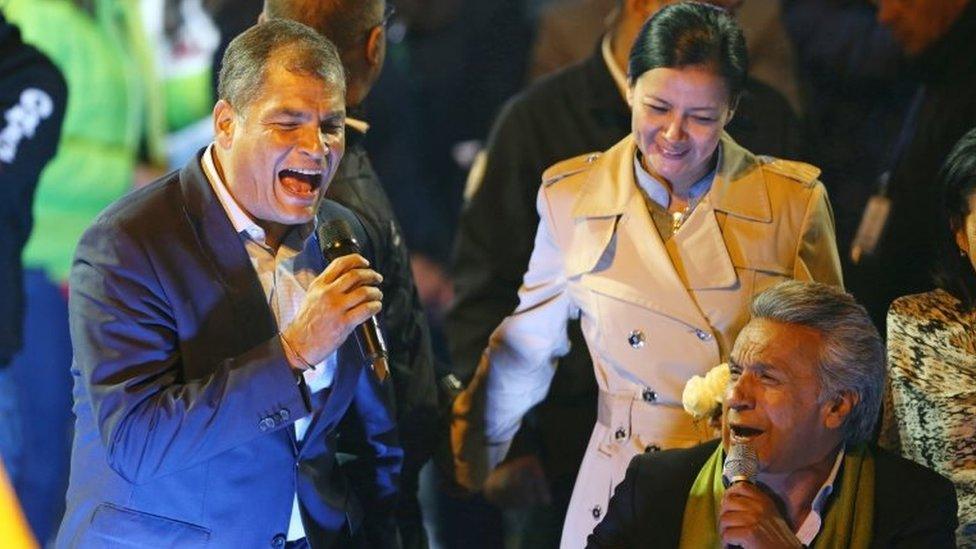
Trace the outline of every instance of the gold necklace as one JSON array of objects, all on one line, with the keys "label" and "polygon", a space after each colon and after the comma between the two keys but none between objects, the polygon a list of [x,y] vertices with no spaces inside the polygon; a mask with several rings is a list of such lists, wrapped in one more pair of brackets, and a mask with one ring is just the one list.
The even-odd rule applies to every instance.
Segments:
[{"label": "gold necklace", "polygon": [[671,213],[671,230],[672,234],[676,232],[690,216],[691,213],[697,204],[701,197],[688,202],[690,203],[682,210]]}]

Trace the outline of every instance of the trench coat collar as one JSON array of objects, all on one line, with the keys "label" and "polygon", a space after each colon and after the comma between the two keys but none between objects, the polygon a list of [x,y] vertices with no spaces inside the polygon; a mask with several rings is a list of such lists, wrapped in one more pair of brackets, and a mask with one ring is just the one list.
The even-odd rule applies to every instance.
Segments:
[{"label": "trench coat collar", "polygon": [[[759,168],[760,162],[753,154],[737,144],[729,135],[723,132],[721,139],[723,155],[709,194],[714,209],[745,219],[762,222],[770,222],[772,218],[769,198],[763,173]],[[632,133],[609,149],[598,161],[597,165],[590,173],[573,207],[573,218],[604,218],[622,215],[637,188],[632,161],[636,147]]]}]

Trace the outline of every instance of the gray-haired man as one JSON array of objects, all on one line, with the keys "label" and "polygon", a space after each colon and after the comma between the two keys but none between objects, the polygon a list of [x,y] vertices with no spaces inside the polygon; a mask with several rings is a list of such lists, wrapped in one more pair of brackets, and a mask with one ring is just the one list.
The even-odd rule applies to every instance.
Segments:
[{"label": "gray-haired man", "polygon": [[[792,281],[780,284],[760,294],[751,305],[752,319],[738,335],[729,362],[731,378],[725,397],[722,439],[691,448],[638,456],[632,461],[624,481],[617,487],[607,515],[590,536],[588,547],[625,547],[637,542],[656,547],[711,547],[732,545],[746,548],[817,547],[953,547],[957,508],[953,485],[936,473],[870,445],[880,404],[885,362],[884,345],[863,308],[844,292],[822,284]],[[723,458],[732,445],[747,445],[758,458],[758,473],[752,482],[738,482],[726,488],[722,473]]]}]

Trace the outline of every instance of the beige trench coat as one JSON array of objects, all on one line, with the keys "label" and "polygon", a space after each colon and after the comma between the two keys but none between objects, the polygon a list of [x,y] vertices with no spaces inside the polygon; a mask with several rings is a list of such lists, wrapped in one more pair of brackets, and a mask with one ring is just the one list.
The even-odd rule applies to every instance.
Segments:
[{"label": "beige trench coat", "polygon": [[555,359],[568,351],[566,320],[580,315],[600,391],[598,417],[574,489],[562,534],[562,547],[579,548],[606,511],[609,499],[632,457],[640,452],[691,446],[712,437],[705,425],[695,423],[682,409],[681,396],[686,380],[726,360],[735,337],[747,321],[750,298],[776,282],[792,278],[842,285],[832,214],[817,168],[805,164],[756,157],[723,134],[721,162],[712,185],[688,219],[667,242],[661,241],[634,177],[635,140],[629,136],[602,155],[589,155],[564,161],[547,170],[538,199],[540,225],[515,312],[497,327],[471,384],[455,403],[451,436],[459,482],[476,490],[507,450],[524,414],[545,397],[554,373]]}]

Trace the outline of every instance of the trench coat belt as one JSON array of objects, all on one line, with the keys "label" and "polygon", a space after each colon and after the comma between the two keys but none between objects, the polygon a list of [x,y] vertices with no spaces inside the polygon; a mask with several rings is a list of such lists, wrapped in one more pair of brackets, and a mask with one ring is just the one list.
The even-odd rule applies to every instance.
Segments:
[{"label": "trench coat belt", "polygon": [[636,433],[645,442],[655,442],[661,444],[662,448],[678,446],[687,446],[694,441],[703,442],[715,437],[706,421],[695,421],[681,406],[644,401],[641,390],[632,392],[628,391],[614,393],[600,390],[598,400],[597,422],[606,427],[610,439],[628,439]]}]

